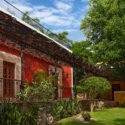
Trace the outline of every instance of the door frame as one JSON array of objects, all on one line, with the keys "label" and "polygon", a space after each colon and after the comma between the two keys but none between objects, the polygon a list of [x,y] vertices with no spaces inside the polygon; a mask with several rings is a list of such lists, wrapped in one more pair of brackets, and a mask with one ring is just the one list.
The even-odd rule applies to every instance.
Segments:
[{"label": "door frame", "polygon": [[[112,99],[114,102],[114,92],[116,91],[120,91],[120,84],[118,83],[116,84],[112,84]],[[114,86],[117,85],[119,86],[119,90],[113,90],[113,86]]]},{"label": "door frame", "polygon": [[[16,90],[15,81],[15,66],[16,68],[15,63],[10,62],[6,61],[3,60],[3,79],[4,77],[4,63],[7,63],[11,65],[12,63],[14,70],[13,68],[14,73],[13,74],[13,83],[10,84],[13,84],[12,90],[13,88],[12,92],[13,90],[12,97],[10,94],[10,89],[9,91],[9,95],[6,96],[4,93],[4,78],[3,81],[3,97],[8,98],[14,97],[15,95],[15,88]],[[9,89],[11,88],[6,88],[6,90]],[[6,78],[6,80],[7,80],[7,79]],[[9,80],[9,79],[8,78],[8,80]]]},{"label": "door frame", "polygon": [[[62,88],[59,87],[62,87],[62,69],[58,67],[57,67],[58,81],[58,98],[62,98]],[[49,65],[49,76],[53,75],[51,74],[51,70],[53,72],[55,72],[55,67],[53,65]]]},{"label": "door frame", "polygon": [[[15,94],[14,92],[15,95],[20,92],[20,87],[21,73],[21,60],[20,56],[17,56],[13,54],[2,51],[0,51],[0,71],[1,69],[0,74],[0,78],[3,78],[3,61],[10,62],[10,63],[14,63],[15,65],[15,75],[14,78],[18,81],[14,82],[16,83],[15,86]],[[3,98],[3,80],[1,80],[0,83],[1,84],[0,87],[0,98]]]}]

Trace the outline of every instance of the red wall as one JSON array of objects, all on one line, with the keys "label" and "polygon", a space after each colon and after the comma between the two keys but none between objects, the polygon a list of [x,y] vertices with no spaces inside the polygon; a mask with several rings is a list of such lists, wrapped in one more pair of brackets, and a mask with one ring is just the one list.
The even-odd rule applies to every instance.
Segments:
[{"label": "red wall", "polygon": [[[24,62],[23,73],[23,80],[26,81],[32,81],[34,71],[38,70],[39,69],[43,69],[46,73],[47,75],[48,73],[48,69],[50,64],[53,65],[54,65],[51,61],[51,63],[41,59],[37,58],[32,55],[28,54],[24,54],[24,59],[23,64]],[[72,80],[71,67],[57,65],[59,66],[56,66],[62,68],[62,86],[67,88],[63,89],[63,93],[62,94],[63,98],[67,98],[72,96],[72,92],[71,88],[72,86],[72,82],[71,82]],[[20,50],[9,45],[1,46],[3,45],[1,41],[0,43],[0,51],[2,51],[18,56],[20,56]]]}]

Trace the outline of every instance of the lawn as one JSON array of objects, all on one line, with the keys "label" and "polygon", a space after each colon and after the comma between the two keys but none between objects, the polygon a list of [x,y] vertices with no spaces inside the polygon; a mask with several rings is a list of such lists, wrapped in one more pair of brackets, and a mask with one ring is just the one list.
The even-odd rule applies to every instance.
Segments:
[{"label": "lawn", "polygon": [[[88,124],[86,125],[125,125],[125,108],[109,108],[111,109],[106,109],[99,111],[95,111],[95,112],[91,114],[92,118],[95,118],[99,121],[97,122],[91,122]],[[59,121],[60,122],[55,125],[85,125],[87,124],[72,122],[71,120],[73,119],[71,118],[68,119]]]}]

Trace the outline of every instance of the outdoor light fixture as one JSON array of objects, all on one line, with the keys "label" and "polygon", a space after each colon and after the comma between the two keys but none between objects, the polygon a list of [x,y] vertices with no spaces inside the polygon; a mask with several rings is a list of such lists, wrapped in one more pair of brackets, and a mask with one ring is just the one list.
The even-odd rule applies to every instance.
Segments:
[{"label": "outdoor light fixture", "polygon": [[68,72],[66,75],[66,78],[68,78]]}]

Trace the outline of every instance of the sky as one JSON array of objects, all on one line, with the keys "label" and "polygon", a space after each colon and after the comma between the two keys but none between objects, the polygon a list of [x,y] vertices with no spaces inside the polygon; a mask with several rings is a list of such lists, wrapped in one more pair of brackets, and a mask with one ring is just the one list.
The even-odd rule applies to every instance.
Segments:
[{"label": "sky", "polygon": [[86,39],[82,32],[80,31],[80,27],[81,21],[84,17],[89,8],[89,0],[6,0],[24,12],[29,11],[31,17],[36,17],[40,19],[40,23],[44,26],[48,28],[50,28],[51,31],[56,33],[60,33],[64,31],[70,32],[69,33],[68,38],[69,38],[75,41],[79,41],[84,40]]}]

